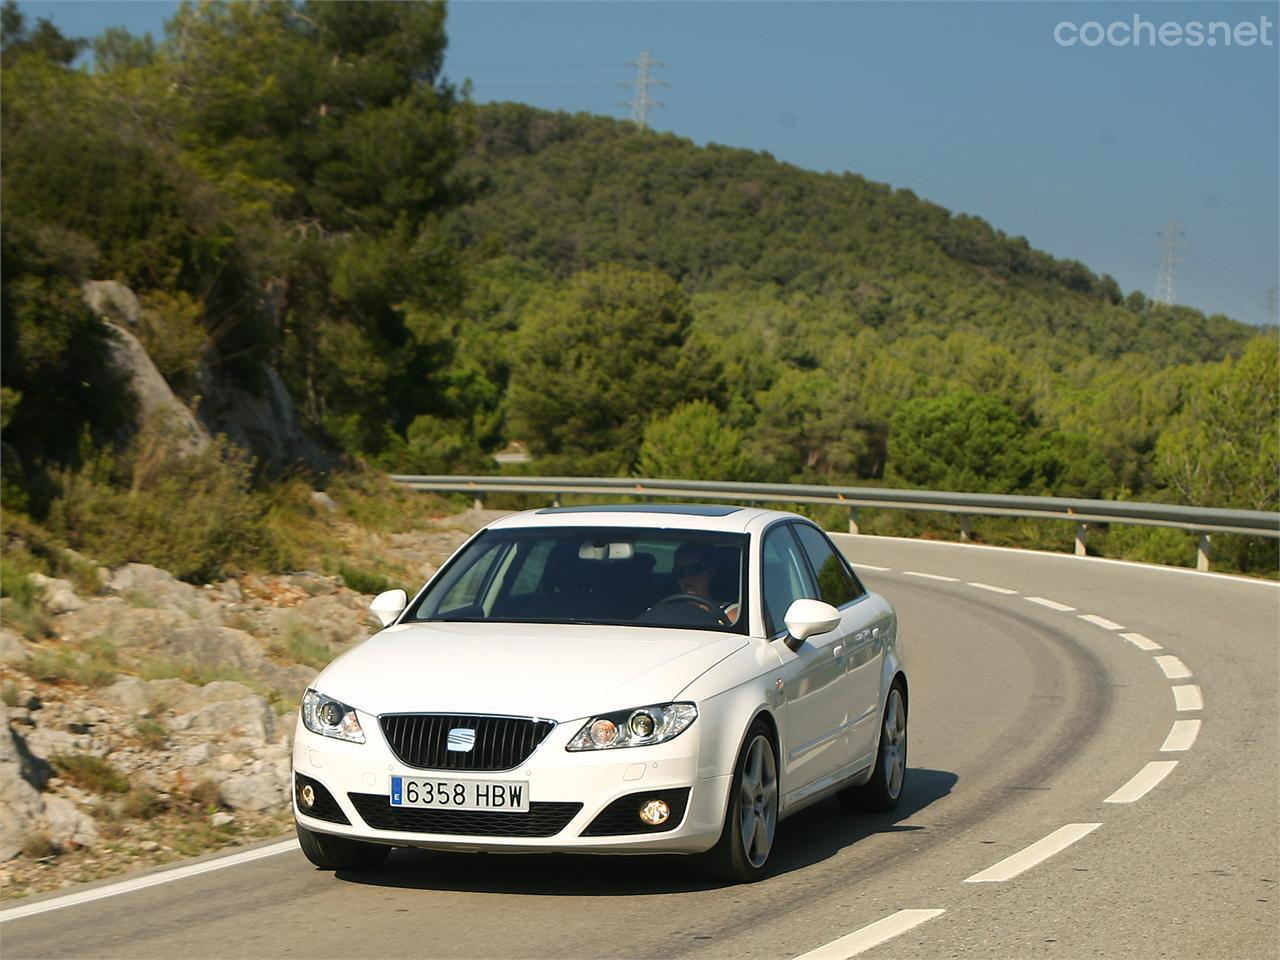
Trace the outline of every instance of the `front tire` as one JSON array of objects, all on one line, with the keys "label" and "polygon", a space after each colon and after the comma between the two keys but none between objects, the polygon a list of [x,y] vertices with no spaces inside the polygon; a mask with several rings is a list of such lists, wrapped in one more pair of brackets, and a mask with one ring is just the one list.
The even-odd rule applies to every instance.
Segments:
[{"label": "front tire", "polygon": [[745,883],[757,881],[765,875],[775,836],[779,801],[776,753],[767,725],[758,719],[751,726],[737,760],[721,837],[717,844],[706,856],[710,872],[718,878],[731,883]]},{"label": "front tire", "polygon": [[886,699],[879,746],[872,777],[865,785],[847,788],[837,793],[837,798],[846,809],[871,812],[889,812],[897,806],[904,786],[907,768],[907,708],[905,690],[900,680],[895,680]]},{"label": "front tire", "polygon": [[317,833],[303,826],[295,820],[295,826],[300,847],[309,861],[321,869],[334,871],[369,869],[378,866],[392,849],[388,846]]}]

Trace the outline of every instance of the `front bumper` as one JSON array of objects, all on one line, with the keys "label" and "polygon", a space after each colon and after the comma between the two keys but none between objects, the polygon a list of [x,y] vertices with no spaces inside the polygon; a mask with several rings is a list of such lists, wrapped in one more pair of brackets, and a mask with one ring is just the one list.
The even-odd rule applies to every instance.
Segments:
[{"label": "front bumper", "polygon": [[[368,742],[356,744],[316,735],[299,723],[293,743],[293,807],[298,823],[312,831],[391,845],[456,851],[622,853],[698,853],[710,849],[720,836],[731,775],[698,779],[698,728],[693,728],[664,744],[607,751],[570,753],[564,749],[580,725],[562,722],[518,768],[501,772],[424,771],[405,766],[384,742],[376,718],[359,714]],[[394,807],[388,802],[392,775],[528,782],[529,813],[460,811]],[[649,829],[633,814],[641,801],[648,798],[663,798],[672,806],[672,825]],[[308,811],[298,799],[302,786],[309,784],[316,799]],[[624,832],[634,816],[634,832]]]}]

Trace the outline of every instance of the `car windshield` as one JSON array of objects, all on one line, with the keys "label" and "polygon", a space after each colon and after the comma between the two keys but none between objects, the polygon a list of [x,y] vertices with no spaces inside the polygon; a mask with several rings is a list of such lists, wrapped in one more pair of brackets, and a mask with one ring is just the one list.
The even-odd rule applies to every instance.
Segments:
[{"label": "car windshield", "polygon": [[640,528],[561,528],[489,529],[472,541],[447,567],[411,609],[404,620],[429,621],[588,623],[746,632],[746,535]]}]

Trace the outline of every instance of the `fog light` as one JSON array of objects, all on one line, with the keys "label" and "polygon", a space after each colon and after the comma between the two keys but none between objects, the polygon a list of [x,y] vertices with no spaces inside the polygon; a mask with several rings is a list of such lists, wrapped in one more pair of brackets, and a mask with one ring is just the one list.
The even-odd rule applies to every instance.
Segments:
[{"label": "fog light", "polygon": [[651,799],[642,805],[639,812],[640,819],[645,823],[651,826],[661,825],[670,817],[670,806],[666,801],[659,799]]},{"label": "fog light", "polygon": [[309,809],[314,806],[316,798],[315,792],[313,788],[310,784],[305,784],[300,791],[300,799],[303,806]]}]

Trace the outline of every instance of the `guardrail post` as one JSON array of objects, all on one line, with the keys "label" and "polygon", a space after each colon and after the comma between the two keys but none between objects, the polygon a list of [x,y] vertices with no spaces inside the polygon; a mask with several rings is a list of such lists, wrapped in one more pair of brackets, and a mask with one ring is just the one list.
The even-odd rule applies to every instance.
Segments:
[{"label": "guardrail post", "polygon": [[851,507],[849,516],[848,531],[851,534],[859,534],[859,509],[856,507]]},{"label": "guardrail post", "polygon": [[1210,533],[1201,533],[1199,540],[1197,552],[1197,570],[1202,571],[1210,571],[1211,543]]},{"label": "guardrail post", "polygon": [[554,494],[553,496],[552,507],[557,509],[561,507],[561,503],[559,498],[559,494]]},{"label": "guardrail post", "polygon": [[966,514],[960,515],[961,535],[961,541],[967,542],[972,540],[971,517]]},{"label": "guardrail post", "polygon": [[1080,556],[1086,556],[1087,552],[1085,542],[1088,524],[1081,522],[1077,522],[1075,530],[1075,537],[1074,554]]}]

